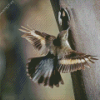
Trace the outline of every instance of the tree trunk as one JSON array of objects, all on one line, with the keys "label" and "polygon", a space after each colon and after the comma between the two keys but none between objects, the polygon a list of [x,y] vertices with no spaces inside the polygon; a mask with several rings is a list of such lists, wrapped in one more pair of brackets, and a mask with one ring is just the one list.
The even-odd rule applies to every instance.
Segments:
[{"label": "tree trunk", "polygon": [[[58,21],[57,19],[57,15],[60,7],[64,7],[65,8],[67,7],[69,11],[71,16],[71,20],[70,25],[72,33],[71,35],[73,35],[75,43],[75,48],[73,44],[72,47],[72,48],[77,50],[77,51],[92,55],[94,55],[98,57],[98,59],[100,59],[100,51],[99,53],[100,47],[99,45],[100,41],[100,32],[99,34],[100,26],[100,19],[99,21],[100,15],[100,11],[99,2],[97,1],[91,0],[91,2],[87,0],[55,0],[51,0],[51,4],[52,4],[56,20]],[[100,64],[99,60],[95,62],[95,64],[91,64],[90,63],[91,67],[90,69],[85,68],[87,69],[84,71],[79,71],[72,73],[71,74],[73,83],[73,87],[75,96],[75,100],[100,100],[100,72],[99,74],[100,68]],[[61,31],[61,27],[60,29],[59,27],[60,31]],[[60,27],[59,24],[57,25]],[[69,38],[72,39],[72,38],[73,37]]]}]

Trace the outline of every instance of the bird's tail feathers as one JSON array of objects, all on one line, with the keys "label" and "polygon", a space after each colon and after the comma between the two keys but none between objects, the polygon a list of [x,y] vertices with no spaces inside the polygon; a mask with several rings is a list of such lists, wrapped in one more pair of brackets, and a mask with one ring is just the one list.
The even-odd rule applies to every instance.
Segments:
[{"label": "bird's tail feathers", "polygon": [[50,54],[46,55],[48,56],[43,57],[33,58],[29,59],[29,61],[27,65],[27,71],[29,76],[31,77],[32,81],[36,82],[40,84],[44,84],[44,86],[49,86],[53,88],[54,85],[58,87],[60,82],[62,85],[64,83],[60,74],[56,68],[55,69],[53,62],[54,64],[54,60],[52,55]]}]

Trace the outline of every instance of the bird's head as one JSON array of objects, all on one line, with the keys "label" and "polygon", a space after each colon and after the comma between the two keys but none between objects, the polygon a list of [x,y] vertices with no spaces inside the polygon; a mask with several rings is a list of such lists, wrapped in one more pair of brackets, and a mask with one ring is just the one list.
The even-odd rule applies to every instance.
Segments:
[{"label": "bird's head", "polygon": [[61,31],[58,35],[58,38],[62,41],[66,40],[64,41],[68,40],[69,28],[66,30]]},{"label": "bird's head", "polygon": [[64,30],[59,33],[57,37],[58,38],[54,40],[53,43],[55,46],[59,46],[66,47],[66,46],[70,47],[69,44],[68,40],[69,28],[66,30]]}]

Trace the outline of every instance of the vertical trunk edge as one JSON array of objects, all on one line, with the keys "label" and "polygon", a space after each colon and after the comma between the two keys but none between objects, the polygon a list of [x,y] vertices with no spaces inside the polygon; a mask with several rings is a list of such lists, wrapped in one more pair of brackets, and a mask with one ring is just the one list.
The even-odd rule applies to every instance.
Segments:
[{"label": "vertical trunk edge", "polygon": [[[71,73],[71,75],[73,87],[74,92],[75,100],[88,100],[87,97],[85,88],[83,80],[82,72],[80,71],[75,72]],[[58,21],[58,12],[60,9],[60,0],[50,0],[54,13],[57,23],[59,31],[61,31],[63,28],[59,26]],[[72,48],[75,49],[75,47],[73,43],[69,41],[71,40],[72,39],[73,40],[72,32],[70,38],[72,38],[68,41],[70,42]]]}]

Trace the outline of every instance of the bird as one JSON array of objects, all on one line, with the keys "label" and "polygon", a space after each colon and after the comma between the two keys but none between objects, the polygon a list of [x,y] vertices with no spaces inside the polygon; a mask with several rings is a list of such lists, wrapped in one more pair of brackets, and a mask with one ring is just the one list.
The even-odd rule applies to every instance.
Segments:
[{"label": "bird", "polygon": [[40,57],[36,57],[30,58],[28,59],[28,63],[26,64],[27,70],[26,68],[27,74],[35,83],[42,84],[45,86],[47,86],[53,88],[54,86],[59,87],[59,84],[64,84],[63,77],[62,79],[61,73],[65,73],[72,72],[83,69],[84,71],[85,67],[90,68],[89,62],[90,63],[94,63],[95,60],[99,60],[95,57],[97,56],[89,55],[84,53],[78,52],[77,51],[72,49],[68,40],[69,38],[70,31],[71,29],[69,24],[71,19],[71,17],[68,9],[66,8],[61,8],[61,9],[58,13],[58,22],[60,26],[64,27],[60,33],[58,33],[57,37],[52,35],[50,35],[44,32],[41,32],[37,30],[31,29],[27,27],[21,26],[21,29],[19,29],[20,31],[26,33],[21,36],[21,37],[26,39],[29,43],[31,43],[34,49],[40,53]]},{"label": "bird", "polygon": [[89,62],[90,63],[94,63],[95,60],[99,60],[95,57],[97,56],[94,56],[83,53],[78,52],[72,49],[68,41],[68,39],[70,27],[69,26],[67,30],[64,30],[57,34],[59,35],[56,37],[52,35],[50,35],[46,33],[35,30],[21,26],[23,28],[19,29],[19,30],[25,33],[25,34],[22,35],[22,38],[24,38],[30,43],[31,43],[35,50],[37,50],[40,54],[44,56],[30,58],[28,59],[28,63],[26,64],[27,68],[27,72],[28,74],[35,83],[42,84],[45,86],[49,86],[49,87],[53,88],[54,86],[59,87],[59,84],[64,84],[64,82],[62,78],[61,73],[65,73],[72,72],[83,69],[84,71],[85,67],[90,68]]}]

